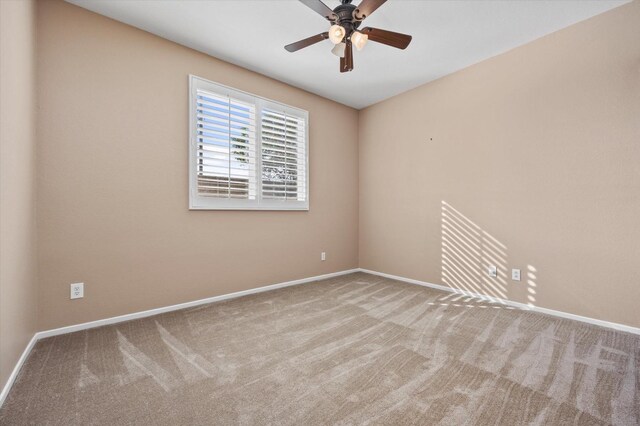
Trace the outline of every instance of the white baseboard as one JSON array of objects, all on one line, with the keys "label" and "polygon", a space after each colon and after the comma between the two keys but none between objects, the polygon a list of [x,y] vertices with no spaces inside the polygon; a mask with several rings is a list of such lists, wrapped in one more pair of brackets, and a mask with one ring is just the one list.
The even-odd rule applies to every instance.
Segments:
[{"label": "white baseboard", "polygon": [[44,338],[137,319],[205,304],[221,301],[248,295],[340,276],[357,272],[362,272],[408,283],[432,288],[452,293],[478,298],[495,303],[499,303],[514,307],[578,321],[640,335],[640,328],[586,317],[512,301],[469,292],[441,285],[361,268],[347,270],[250,289],[189,302],[123,315],[35,333],[25,349],[0,393],[0,407],[3,404],[20,370],[37,341]]},{"label": "white baseboard", "polygon": [[347,270],[270,285],[212,297],[204,299],[168,306],[114,317],[48,330],[35,333],[22,354],[4,386],[0,395],[0,407],[2,406],[19,372],[35,344],[40,339],[102,326],[137,319],[196,306],[230,299],[277,289],[331,278],[352,273],[359,272],[358,268]]},{"label": "white baseboard", "polygon": [[24,350],[6,382],[0,394],[0,408],[5,400],[12,386],[16,379],[21,368],[28,357],[38,338],[36,333],[31,339]]},{"label": "white baseboard", "polygon": [[634,334],[640,335],[640,328],[630,326],[626,325],[587,317],[550,309],[536,306],[532,306],[522,303],[513,301],[470,292],[445,286],[408,278],[370,270],[362,268],[358,268],[360,272],[367,273],[404,282],[432,288],[448,292],[472,297],[495,303],[499,303],[525,310],[533,311],[562,318],[588,323],[590,324],[613,329]]},{"label": "white baseboard", "polygon": [[347,270],[285,282],[211,297],[194,301],[127,314],[89,322],[43,331],[37,333],[38,339],[69,333],[102,326],[146,317],[168,312],[235,298],[243,296],[316,281],[327,279],[360,271],[357,268],[355,269]]}]

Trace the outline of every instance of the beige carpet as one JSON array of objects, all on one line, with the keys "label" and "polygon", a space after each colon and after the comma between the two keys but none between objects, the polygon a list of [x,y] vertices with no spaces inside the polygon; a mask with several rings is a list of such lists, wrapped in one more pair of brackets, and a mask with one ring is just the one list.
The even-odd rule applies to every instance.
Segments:
[{"label": "beige carpet", "polygon": [[503,424],[638,425],[640,414],[640,337],[584,324],[482,302],[426,288],[359,273],[142,319],[42,340],[35,347],[0,412],[0,424],[101,424],[105,425],[128,424],[408,424],[431,425]]}]

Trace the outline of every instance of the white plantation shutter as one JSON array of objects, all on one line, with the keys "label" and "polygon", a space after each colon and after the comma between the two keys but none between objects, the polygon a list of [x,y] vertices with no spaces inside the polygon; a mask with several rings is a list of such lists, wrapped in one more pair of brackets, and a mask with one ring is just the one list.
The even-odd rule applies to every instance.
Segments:
[{"label": "white plantation shutter", "polygon": [[226,87],[194,76],[190,76],[190,209],[231,209],[308,210],[308,113],[304,111]]},{"label": "white plantation shutter", "polygon": [[268,199],[306,201],[306,120],[302,117],[292,116],[286,112],[264,107],[261,114],[261,157],[262,197]]},{"label": "white plantation shutter", "polygon": [[197,90],[196,105],[197,171],[197,195],[224,198],[256,199],[256,192],[255,115],[255,106],[226,96],[220,96],[206,90]]}]

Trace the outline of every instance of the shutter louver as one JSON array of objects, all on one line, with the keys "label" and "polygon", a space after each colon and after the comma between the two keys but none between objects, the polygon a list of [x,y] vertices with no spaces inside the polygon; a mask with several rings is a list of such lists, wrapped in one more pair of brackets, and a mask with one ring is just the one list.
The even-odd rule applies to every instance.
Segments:
[{"label": "shutter louver", "polygon": [[221,96],[198,88],[195,101],[197,157],[196,161],[197,185],[198,196],[256,200],[257,185],[256,172],[256,151],[255,106],[226,96]]},{"label": "shutter louver", "polygon": [[307,196],[306,191],[306,127],[305,119],[293,116],[264,107],[261,112],[261,157],[262,199],[305,201]]}]

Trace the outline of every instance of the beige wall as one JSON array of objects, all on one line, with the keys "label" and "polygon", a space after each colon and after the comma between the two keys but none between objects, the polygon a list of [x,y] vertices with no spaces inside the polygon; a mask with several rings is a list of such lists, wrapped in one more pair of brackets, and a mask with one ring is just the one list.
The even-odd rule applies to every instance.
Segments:
[{"label": "beige wall", "polygon": [[0,1],[0,389],[2,388],[21,354],[36,330],[36,304],[37,296],[36,279],[35,214],[35,131],[34,127],[35,65],[35,7],[32,1]]},{"label": "beige wall", "polygon": [[[639,327],[640,275],[640,2],[636,1],[361,111],[360,116],[360,267],[505,297],[520,302]],[[487,280],[481,265],[491,263],[500,266],[500,279]],[[505,277],[508,268],[522,268],[523,280],[517,283]]]},{"label": "beige wall", "polygon": [[[38,9],[39,108],[38,221],[40,269],[39,278],[40,330],[63,326],[357,267],[358,197],[357,111],[60,1],[40,2]],[[188,211],[188,77],[189,73],[310,111],[310,212],[210,211]],[[85,281],[85,299],[69,301],[69,283]],[[320,262],[320,251],[327,251],[327,261]]]},{"label": "beige wall", "polygon": [[[38,4],[38,222],[38,329],[42,330],[360,266],[393,274],[460,287],[586,316],[640,326],[634,303],[640,298],[640,257],[639,196],[640,85],[639,2],[627,5],[359,112],[57,0]],[[311,210],[307,212],[244,212],[188,211],[187,206],[187,75],[191,73],[311,111]],[[31,3],[2,2],[2,268],[1,305],[2,381],[35,328],[33,201],[32,168],[16,166],[33,160],[33,89]],[[85,281],[85,299],[69,301],[69,282]],[[480,272],[486,263],[499,264],[500,279],[487,281]],[[524,279],[518,284],[504,277],[510,267],[521,267]],[[320,263],[319,251],[327,251],[329,260]],[[7,182],[19,190],[6,191]]]}]

